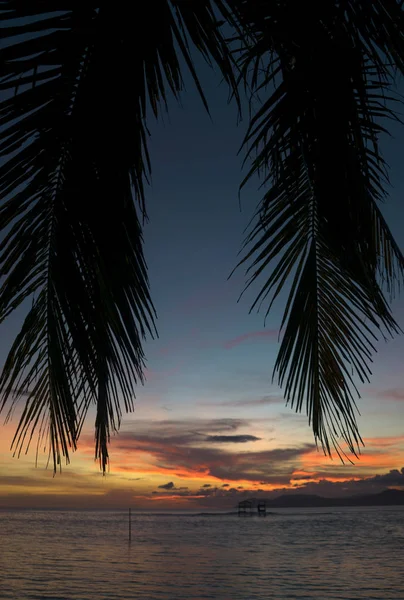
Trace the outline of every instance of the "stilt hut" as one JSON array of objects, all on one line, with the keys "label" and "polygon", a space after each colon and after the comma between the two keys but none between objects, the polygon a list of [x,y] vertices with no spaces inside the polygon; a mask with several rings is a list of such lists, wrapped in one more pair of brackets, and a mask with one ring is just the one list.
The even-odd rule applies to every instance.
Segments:
[{"label": "stilt hut", "polygon": [[252,502],[248,500],[245,500],[238,503],[238,515],[241,516],[252,516]]}]

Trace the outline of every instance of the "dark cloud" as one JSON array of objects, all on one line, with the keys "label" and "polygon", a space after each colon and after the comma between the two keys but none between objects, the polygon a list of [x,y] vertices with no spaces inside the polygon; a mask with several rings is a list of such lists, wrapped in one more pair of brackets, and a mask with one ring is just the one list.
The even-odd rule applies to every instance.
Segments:
[{"label": "dark cloud", "polygon": [[391,470],[387,473],[383,475],[376,475],[363,481],[373,484],[379,484],[387,486],[404,486],[404,467],[399,470],[397,469]]},{"label": "dark cloud", "polygon": [[220,488],[212,487],[208,488],[202,487],[189,498],[190,506],[214,510],[223,509],[234,509],[240,500],[250,498],[271,500],[281,495],[310,494],[315,494],[326,497],[338,497],[378,493],[389,487],[404,488],[404,467],[400,470],[392,470],[386,474],[369,477],[365,479],[336,482],[322,480],[316,483],[310,482],[297,488],[282,487],[269,491],[261,489],[246,488],[242,486],[228,488],[228,484],[223,484]]},{"label": "dark cloud", "polygon": [[262,439],[252,435],[212,435],[206,437],[204,441],[215,443],[244,443],[258,441]]},{"label": "dark cloud", "polygon": [[[162,458],[158,465],[162,468],[172,469],[175,463],[165,460],[166,450],[171,454],[182,454],[185,447],[202,448],[209,438],[218,435],[224,435],[235,432],[239,429],[250,427],[249,421],[242,419],[223,418],[225,419],[194,419],[178,421],[170,420],[155,421],[141,420],[132,425],[134,431],[130,431],[127,425],[112,442],[115,448],[124,452],[148,451],[149,453]],[[88,444],[92,446],[92,439],[88,438]],[[130,468],[134,470],[132,464]],[[162,452],[164,446],[165,452]]]},{"label": "dark cloud", "polygon": [[[173,486],[158,488],[163,492],[176,491],[172,477],[179,481],[189,478],[202,478],[206,481],[213,478],[220,482],[257,482],[264,487],[270,484],[280,489],[289,486],[295,472],[302,468],[306,456],[314,451],[316,447],[313,443],[300,444],[264,450],[243,449],[231,447],[250,441],[257,441],[257,436],[252,435],[248,430],[251,426],[250,422],[244,419],[214,419],[164,420],[161,421],[141,420],[132,424],[133,432],[127,427],[112,441],[113,451],[121,451],[131,456],[131,467],[136,468],[135,458],[137,453],[151,457],[152,463],[160,473],[167,472],[166,479]],[[330,470],[317,468],[313,478],[332,477]],[[353,470],[344,466],[334,475],[340,479],[342,474],[350,477]],[[298,482],[305,486],[310,484],[303,479]],[[290,417],[297,418],[292,412]],[[223,490],[227,488],[225,483]]]},{"label": "dark cloud", "polygon": [[315,444],[305,444],[293,447],[259,451],[234,452],[226,448],[214,447],[214,440],[218,443],[231,442],[246,442],[257,437],[242,433],[233,435],[215,431],[222,430],[233,431],[248,426],[248,421],[236,419],[222,419],[205,420],[148,422],[146,427],[141,425],[136,432],[124,431],[113,440],[114,449],[132,453],[137,451],[152,455],[154,463],[160,470],[166,470],[180,478],[204,475],[227,481],[232,480],[262,481],[273,484],[284,485],[288,484],[294,471],[299,465],[302,457],[315,449]]},{"label": "dark cloud", "polygon": [[153,491],[152,494],[157,495],[162,498],[167,497],[180,497],[178,498],[187,497],[194,497],[197,492],[191,490],[187,487],[178,487],[174,487],[169,489],[165,489],[162,491]]},{"label": "dark cloud", "polygon": [[113,441],[114,449],[134,453],[140,451],[153,456],[155,465],[174,474],[179,478],[196,475],[212,476],[218,479],[238,481],[243,480],[255,481],[283,485],[288,484],[294,470],[299,466],[301,458],[315,448],[315,444],[304,444],[293,447],[259,451],[234,452],[227,448],[214,447],[215,443],[220,444],[231,443],[238,444],[258,440],[257,436],[238,430],[250,427],[250,423],[246,419],[194,419],[178,421],[165,420],[157,422],[149,421],[138,421],[133,424],[135,431],[124,430]]},{"label": "dark cloud", "polygon": [[118,447],[123,447],[126,441],[132,444],[134,439],[141,440],[170,440],[173,444],[182,445],[200,444],[206,441],[207,437],[218,434],[223,435],[227,433],[232,434],[242,428],[246,428],[250,427],[250,422],[244,419],[228,418],[223,418],[219,419],[164,420],[158,421],[140,420],[135,422],[131,426],[127,425],[121,431],[114,441]]},{"label": "dark cloud", "polygon": [[158,489],[172,490],[175,486],[173,482],[168,482],[167,484],[163,484],[158,486]]},{"label": "dark cloud", "polygon": [[229,487],[229,484],[227,483],[223,484],[222,485],[223,489],[225,487]]},{"label": "dark cloud", "polygon": [[201,487],[206,488],[207,488],[211,487],[211,484],[205,484]]},{"label": "dark cloud", "polygon": [[217,492],[217,488],[215,487],[209,486],[211,487],[207,487],[204,485],[200,487],[196,492],[197,495],[201,495],[208,496],[213,495]]},{"label": "dark cloud", "polygon": [[[284,489],[275,490],[275,494],[284,493],[288,494],[293,493],[302,493],[315,494],[327,497],[340,497],[365,494],[376,494],[388,488],[404,488],[404,466],[401,470],[395,469],[381,475],[376,475],[356,480],[357,474],[352,474],[352,479],[345,481],[330,481],[324,478],[316,482],[312,482],[302,483],[296,490]],[[333,473],[329,473],[324,475],[331,477]]]},{"label": "dark cloud", "polygon": [[[175,485],[172,481],[165,484],[160,485],[159,484],[158,489],[162,489],[166,491],[175,492],[182,492],[187,491],[190,489],[186,486],[176,487]],[[152,492],[155,493],[161,493],[159,492]]]}]

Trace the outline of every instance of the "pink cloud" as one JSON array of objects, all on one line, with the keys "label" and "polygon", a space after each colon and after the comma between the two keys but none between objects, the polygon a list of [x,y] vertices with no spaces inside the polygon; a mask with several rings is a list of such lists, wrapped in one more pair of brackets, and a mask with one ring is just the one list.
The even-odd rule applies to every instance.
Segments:
[{"label": "pink cloud", "polygon": [[404,435],[399,435],[397,436],[389,436],[381,437],[365,438],[364,441],[366,446],[377,448],[387,448],[399,445],[404,445]]},{"label": "pink cloud", "polygon": [[389,399],[400,402],[404,402],[404,389],[399,389],[395,388],[397,389],[391,389],[381,390],[376,393],[377,397],[382,398]]},{"label": "pink cloud", "polygon": [[246,333],[227,341],[222,346],[227,349],[230,349],[248,340],[256,338],[264,338],[277,339],[279,332],[280,331],[273,329],[269,330],[265,330]]}]

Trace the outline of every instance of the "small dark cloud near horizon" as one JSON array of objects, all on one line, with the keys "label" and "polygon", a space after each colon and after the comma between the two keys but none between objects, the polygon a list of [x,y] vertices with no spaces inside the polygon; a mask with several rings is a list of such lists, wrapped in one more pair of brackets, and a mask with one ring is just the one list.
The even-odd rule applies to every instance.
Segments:
[{"label": "small dark cloud near horizon", "polygon": [[206,485],[202,485],[196,492],[197,495],[200,495],[206,498],[212,497],[216,497],[219,491],[223,491],[216,487],[217,486],[213,487],[212,486],[206,487]]},{"label": "small dark cloud near horizon", "polygon": [[[159,485],[157,489],[162,489],[166,491],[171,491],[182,492],[187,491],[189,490],[188,486],[186,486],[176,487],[174,483],[172,481],[165,484]],[[156,491],[154,492],[151,493],[160,493]]]},{"label": "small dark cloud near horizon", "polygon": [[205,484],[201,487],[206,488],[210,488],[211,486],[211,484]]},{"label": "small dark cloud near horizon", "polygon": [[226,483],[224,485],[223,483],[221,487],[230,487],[230,484]]},{"label": "small dark cloud near horizon", "polygon": [[163,484],[158,486],[158,489],[172,490],[175,486],[173,482],[168,482],[167,484]]}]

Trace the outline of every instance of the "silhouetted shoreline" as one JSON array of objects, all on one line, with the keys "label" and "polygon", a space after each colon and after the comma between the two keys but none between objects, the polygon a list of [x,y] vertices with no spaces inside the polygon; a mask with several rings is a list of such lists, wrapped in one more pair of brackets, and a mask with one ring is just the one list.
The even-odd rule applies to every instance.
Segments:
[{"label": "silhouetted shoreline", "polygon": [[[318,495],[298,494],[282,495],[273,499],[265,499],[266,508],[309,508],[361,506],[383,506],[404,505],[404,491],[396,489],[388,489],[376,494],[356,495],[347,497],[333,498],[322,497]],[[258,501],[263,499],[249,498],[253,508],[256,508]]]},{"label": "silhouetted shoreline", "polygon": [[[298,494],[282,495],[273,499],[265,499],[266,509],[303,508],[322,508],[355,507],[400,506],[404,505],[404,490],[388,489],[376,494],[360,495],[338,498],[329,498],[316,495]],[[205,512],[199,513],[194,516],[223,516],[238,515],[237,511],[229,512]],[[251,516],[256,516],[257,503],[263,499],[249,498],[252,510]],[[266,515],[280,514],[271,512],[267,510]]]},{"label": "silhouetted shoreline", "polygon": [[[323,497],[318,495],[298,494],[285,494],[272,499],[254,498],[247,498],[252,504],[252,514],[256,515],[258,502],[264,500],[267,508],[266,515],[282,514],[271,512],[272,509],[315,508],[360,507],[404,506],[404,490],[388,489],[376,494],[356,495],[347,497],[333,498]],[[181,512],[173,511],[152,511],[131,509],[133,516],[149,515],[160,516],[186,517],[193,516],[201,517],[222,516],[234,516],[238,515],[237,505],[233,510],[228,511],[219,509],[197,513],[190,510]],[[32,511],[61,512],[122,512],[128,510],[123,508],[104,507],[92,508],[54,507],[22,507],[4,506],[0,508],[0,512],[9,511],[27,512]]]}]

